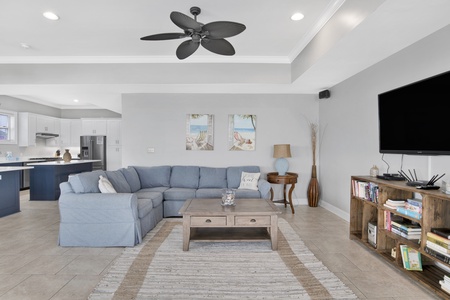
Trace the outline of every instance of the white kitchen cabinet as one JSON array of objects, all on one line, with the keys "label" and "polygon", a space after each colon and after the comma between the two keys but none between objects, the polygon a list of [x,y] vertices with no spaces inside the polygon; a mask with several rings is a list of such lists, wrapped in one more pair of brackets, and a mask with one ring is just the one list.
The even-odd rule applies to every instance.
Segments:
[{"label": "white kitchen cabinet", "polygon": [[59,119],[51,117],[39,115],[36,115],[36,132],[46,133],[50,133],[59,134]]},{"label": "white kitchen cabinet", "polygon": [[121,120],[119,119],[115,120],[111,119],[107,121],[107,145],[112,146],[116,146],[121,145]]},{"label": "white kitchen cabinet", "polygon": [[107,147],[107,170],[112,171],[120,169],[122,166],[122,150],[121,146],[116,146],[110,145],[108,146]]},{"label": "white kitchen cabinet", "polygon": [[19,147],[36,146],[36,115],[31,113],[25,112],[18,112],[19,140]]},{"label": "white kitchen cabinet", "polygon": [[72,119],[71,122],[71,146],[74,147],[80,147],[80,137],[82,134],[82,123],[81,119]]},{"label": "white kitchen cabinet", "polygon": [[62,150],[63,149],[73,146],[71,144],[71,120],[69,119],[61,119],[60,122],[60,134],[58,139],[59,141],[59,146]]},{"label": "white kitchen cabinet", "polygon": [[102,135],[106,136],[107,134],[107,121],[102,119],[82,119],[82,135]]}]

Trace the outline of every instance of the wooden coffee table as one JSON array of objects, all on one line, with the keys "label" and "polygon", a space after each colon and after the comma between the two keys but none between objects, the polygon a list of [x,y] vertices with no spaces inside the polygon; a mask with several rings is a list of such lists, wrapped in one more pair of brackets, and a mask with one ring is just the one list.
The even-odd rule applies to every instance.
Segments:
[{"label": "wooden coffee table", "polygon": [[281,212],[269,199],[236,199],[236,206],[221,206],[221,199],[188,199],[178,213],[183,216],[183,250],[188,252],[190,240],[215,241],[257,241],[271,239],[272,250],[277,250],[278,246],[278,216]]}]

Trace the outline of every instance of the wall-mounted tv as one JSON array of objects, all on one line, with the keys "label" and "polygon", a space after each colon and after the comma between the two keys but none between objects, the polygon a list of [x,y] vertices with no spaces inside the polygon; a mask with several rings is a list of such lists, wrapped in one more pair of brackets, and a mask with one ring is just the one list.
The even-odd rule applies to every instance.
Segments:
[{"label": "wall-mounted tv", "polygon": [[379,139],[379,153],[409,154],[416,155],[450,155],[450,138],[448,133],[450,128],[450,111],[448,107],[450,100],[450,71],[440,74],[378,95]]}]

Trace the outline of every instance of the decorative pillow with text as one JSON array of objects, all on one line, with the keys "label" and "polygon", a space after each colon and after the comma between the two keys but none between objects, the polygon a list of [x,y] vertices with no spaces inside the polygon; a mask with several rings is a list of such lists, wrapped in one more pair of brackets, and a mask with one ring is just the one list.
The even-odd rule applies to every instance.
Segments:
[{"label": "decorative pillow with text", "polygon": [[110,181],[105,177],[100,175],[98,185],[101,192],[102,193],[116,193],[116,191]]},{"label": "decorative pillow with text", "polygon": [[258,190],[258,181],[260,177],[260,173],[252,173],[242,172],[241,176],[241,180],[240,185],[238,188],[239,189],[245,189]]}]

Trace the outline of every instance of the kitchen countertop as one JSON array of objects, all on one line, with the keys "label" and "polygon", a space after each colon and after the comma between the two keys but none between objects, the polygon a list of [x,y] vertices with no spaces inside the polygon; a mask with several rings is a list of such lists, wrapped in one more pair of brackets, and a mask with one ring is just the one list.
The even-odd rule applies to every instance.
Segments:
[{"label": "kitchen countertop", "polygon": [[61,166],[68,165],[81,164],[97,162],[102,161],[100,160],[71,160],[70,162],[58,161],[39,162],[35,163],[27,164],[30,166]]},{"label": "kitchen countertop", "polygon": [[20,167],[1,167],[0,165],[0,173],[4,172],[13,171],[19,171],[27,169],[33,169],[33,167],[26,167],[28,166]]},{"label": "kitchen countertop", "polygon": [[0,165],[5,164],[18,163],[22,163],[27,162],[25,163],[32,162],[41,162],[46,160],[39,160],[23,159],[19,159],[17,160],[0,160]]}]

